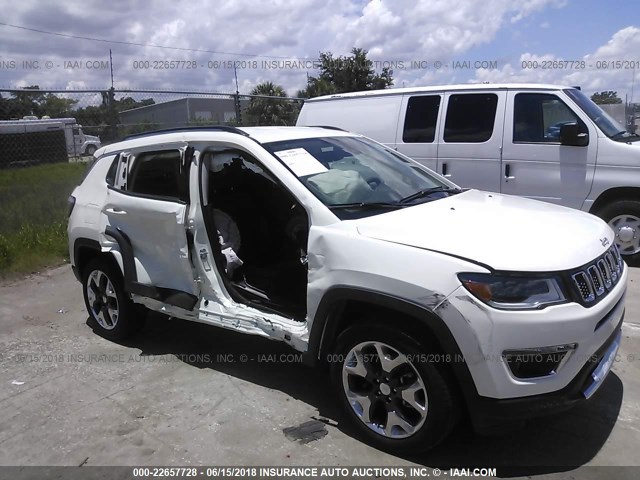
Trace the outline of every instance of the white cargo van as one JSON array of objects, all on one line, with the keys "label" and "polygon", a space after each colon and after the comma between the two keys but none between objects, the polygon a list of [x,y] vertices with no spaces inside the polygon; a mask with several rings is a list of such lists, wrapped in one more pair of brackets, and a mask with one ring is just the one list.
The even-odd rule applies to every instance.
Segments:
[{"label": "white cargo van", "polygon": [[577,88],[553,85],[527,84],[482,84],[393,89],[333,95],[306,100],[296,124],[302,126],[319,125],[339,127],[366,135],[409,156],[461,186],[528,197],[571,207],[596,214],[608,222],[615,232],[615,241],[627,261],[640,263],[640,136],[629,133]]}]

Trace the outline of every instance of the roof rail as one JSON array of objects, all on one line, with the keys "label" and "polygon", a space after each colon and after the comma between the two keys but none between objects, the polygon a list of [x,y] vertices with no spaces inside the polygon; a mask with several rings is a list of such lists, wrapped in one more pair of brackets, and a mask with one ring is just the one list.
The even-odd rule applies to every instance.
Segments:
[{"label": "roof rail", "polygon": [[168,133],[196,131],[222,131],[239,134],[248,137],[249,134],[235,127],[223,125],[212,125],[210,126],[195,126],[179,127],[156,130],[128,135],[123,139],[125,140]]},{"label": "roof rail", "polygon": [[348,131],[339,127],[324,125],[313,125],[309,127],[319,128],[323,128],[326,129],[335,130],[339,131],[348,132]]}]

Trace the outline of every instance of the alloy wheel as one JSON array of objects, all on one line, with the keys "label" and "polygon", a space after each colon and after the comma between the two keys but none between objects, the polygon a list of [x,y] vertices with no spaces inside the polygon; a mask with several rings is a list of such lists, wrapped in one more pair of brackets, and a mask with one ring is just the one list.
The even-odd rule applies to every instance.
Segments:
[{"label": "alloy wheel", "polygon": [[406,356],[390,345],[375,340],[358,344],[349,351],[342,366],[342,383],[348,402],[356,416],[369,428],[382,436],[393,439],[407,438],[417,432],[426,421],[428,410],[428,398],[425,384],[419,373]]},{"label": "alloy wheel", "polygon": [[94,270],[88,275],[85,286],[91,315],[98,323],[103,328],[107,330],[113,330],[117,324],[119,316],[119,304],[115,289],[109,277],[102,270]]}]

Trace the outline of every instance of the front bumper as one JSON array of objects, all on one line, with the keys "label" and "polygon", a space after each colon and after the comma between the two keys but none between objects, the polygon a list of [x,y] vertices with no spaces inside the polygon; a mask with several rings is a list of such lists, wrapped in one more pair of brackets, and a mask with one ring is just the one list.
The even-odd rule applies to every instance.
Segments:
[{"label": "front bumper", "polygon": [[[560,391],[566,388],[592,358],[611,337],[619,324],[625,309],[626,285],[628,270],[625,266],[620,282],[598,303],[588,308],[574,302],[557,305],[534,311],[510,311],[494,309],[476,299],[462,286],[452,293],[435,311],[443,320],[453,335],[472,378],[478,396],[497,399],[511,399],[537,396]],[[535,377],[517,376],[504,358],[504,352],[519,351],[571,344],[577,346],[557,370]]]},{"label": "front bumper", "polygon": [[498,430],[503,426],[521,420],[559,413],[572,407],[577,403],[591,397],[603,383],[615,360],[620,345],[622,320],[621,319],[614,331],[608,339],[588,361],[580,371],[566,387],[556,392],[538,395],[517,398],[497,399],[479,396],[468,405],[472,421],[475,429],[482,432]]}]

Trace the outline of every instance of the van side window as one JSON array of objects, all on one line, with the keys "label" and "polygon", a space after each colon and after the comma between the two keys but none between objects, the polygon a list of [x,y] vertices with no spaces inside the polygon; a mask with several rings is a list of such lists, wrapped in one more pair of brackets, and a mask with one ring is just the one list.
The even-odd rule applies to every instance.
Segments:
[{"label": "van side window", "polygon": [[515,96],[514,109],[513,143],[560,143],[560,126],[569,123],[578,123],[580,133],[587,132],[587,127],[576,115],[573,111],[554,94],[520,93]]},{"label": "van side window", "polygon": [[407,105],[403,134],[403,141],[406,143],[429,143],[434,142],[436,126],[440,104],[440,95],[430,96],[414,96],[409,98]]},{"label": "van side window", "polygon": [[458,94],[450,96],[447,110],[443,140],[446,142],[478,143],[488,141],[493,133],[498,99],[497,95],[489,93],[482,93],[478,94]]},{"label": "van side window", "polygon": [[144,153],[136,156],[128,180],[128,191],[132,193],[161,197],[166,197],[177,200],[188,201],[188,193],[181,179],[180,170],[181,156],[180,151],[176,150]]}]

